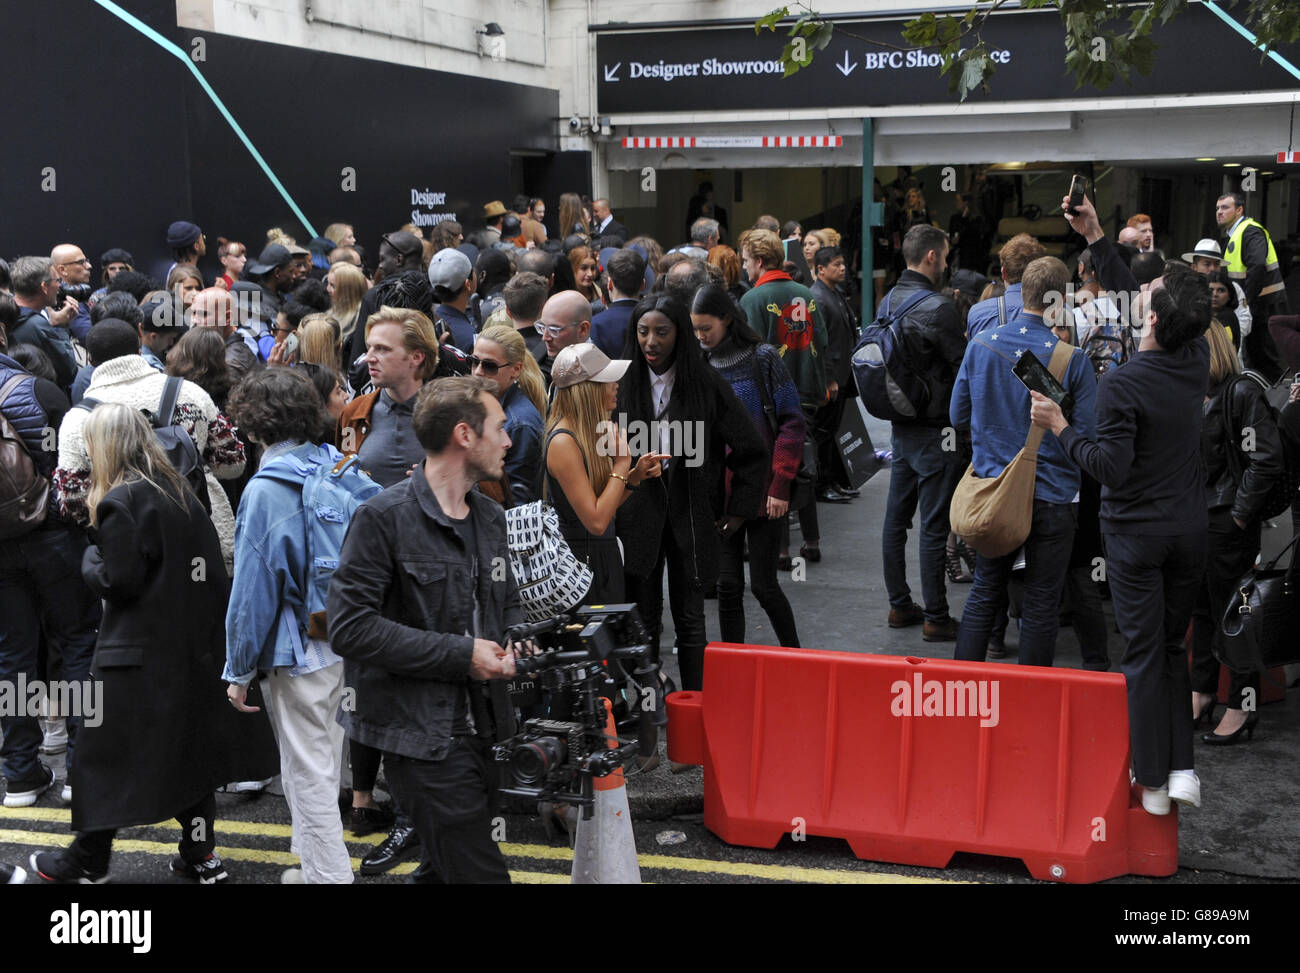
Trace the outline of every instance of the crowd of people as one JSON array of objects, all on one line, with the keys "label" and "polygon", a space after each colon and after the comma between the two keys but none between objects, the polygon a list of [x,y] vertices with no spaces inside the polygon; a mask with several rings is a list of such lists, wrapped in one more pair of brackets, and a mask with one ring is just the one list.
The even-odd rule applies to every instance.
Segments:
[{"label": "crowd of people", "polygon": [[[304,247],[275,227],[254,258],[244,243],[219,237],[215,274],[201,227],[178,220],[165,235],[173,263],[160,285],[121,247],[104,252],[98,290],[83,250],[71,243],[0,265],[0,410],[17,449],[0,453],[24,494],[0,554],[0,679],[103,680],[107,704],[102,722],[54,712],[3,717],[4,806],[31,806],[56,780],[39,753],[67,752],[63,791],[78,837],[67,850],[32,854],[31,870],[46,882],[106,881],[114,831],[176,815],[183,835],[173,871],[206,884],[228,878],[214,850],[215,789],[259,790],[280,773],[301,863],[284,881],[352,882],[343,833],[389,832],[360,865],[371,876],[420,855],[416,881],[508,881],[490,826],[489,744],[516,656],[504,633],[523,618],[515,578],[492,567],[506,554],[506,509],[542,500],[554,506],[571,554],[592,570],[588,602],[637,604],[658,662],[666,585],[679,665],[680,689],[703,689],[706,602],[714,598],[723,640],[745,641],[744,576],[782,646],[800,645],[796,616],[779,580],[792,567],[790,519],[797,518],[804,564],[821,560],[817,503],[850,503],[857,495],[834,439],[857,391],[851,362],[862,316],[899,311],[900,334],[929,397],[924,414],[892,424],[890,489],[881,535],[890,627],[921,626],[925,641],[954,641],[957,659],[1004,658],[1007,616],[1018,618],[1020,663],[1052,665],[1063,596],[1088,668],[1109,669],[1100,589],[1087,570],[1103,548],[1130,696],[1134,772],[1153,814],[1198,798],[1190,726],[1213,712],[1215,620],[1259,546],[1263,499],[1282,472],[1281,431],[1256,384],[1234,380],[1244,363],[1273,381],[1300,359],[1271,241],[1234,195],[1219,200],[1228,249],[1202,239],[1183,263],[1152,252],[1150,219],[1138,222],[1135,248],[1109,243],[1087,201],[1070,224],[1087,241],[1072,270],[1024,233],[1002,245],[997,280],[971,266],[988,245],[967,196],[951,236],[933,225],[918,187],[901,199],[897,274],[858,295],[839,233],[762,216],[729,247],[726,214],[708,190],[693,200],[686,240],[667,247],[618,223],[609,201],[565,193],[557,202],[559,238],[548,236],[544,200],[489,201],[475,233],[453,221],[380,233],[372,261],[350,224],[333,224]],[[949,528],[949,502],[966,461],[977,476],[998,476],[1030,434],[1031,415],[1042,434],[1032,528],[1022,551],[994,559],[974,554]],[[1030,351],[1046,363],[1059,341],[1074,346],[1060,380],[1074,400],[1069,415],[1024,390],[1007,363]],[[1259,673],[1237,677],[1229,710],[1206,740],[1233,743],[1256,724],[1240,700],[1259,688]],[[914,515],[919,517],[921,606],[912,600],[904,551]],[[974,581],[960,624],[948,613],[946,581]],[[1193,619],[1194,686],[1181,647]],[[394,802],[373,797],[381,767]],[[345,747],[353,786],[339,797]],[[1254,429],[1253,450],[1239,450],[1238,429]]]}]

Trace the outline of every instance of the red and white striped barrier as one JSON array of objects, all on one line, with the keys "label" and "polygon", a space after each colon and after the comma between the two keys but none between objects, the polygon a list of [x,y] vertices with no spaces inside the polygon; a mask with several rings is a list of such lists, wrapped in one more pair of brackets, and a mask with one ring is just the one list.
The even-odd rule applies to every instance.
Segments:
[{"label": "red and white striped barrier", "polygon": [[1300,163],[1300,152],[1281,152],[1277,154],[1277,163]]},{"label": "red and white striped barrier", "polygon": [[843,137],[836,135],[804,135],[800,136],[757,136],[623,137],[622,147],[628,149],[690,148],[838,148],[843,146]]}]

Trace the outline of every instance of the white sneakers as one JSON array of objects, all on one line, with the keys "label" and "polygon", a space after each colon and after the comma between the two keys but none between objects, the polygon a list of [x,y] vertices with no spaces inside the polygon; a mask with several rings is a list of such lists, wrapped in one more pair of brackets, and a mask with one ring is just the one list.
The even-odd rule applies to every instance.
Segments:
[{"label": "white sneakers", "polygon": [[1167,790],[1169,799],[1183,805],[1197,808],[1201,807],[1201,792],[1199,779],[1193,770],[1177,770],[1171,771],[1167,784]]},{"label": "white sneakers", "polygon": [[1171,810],[1171,801],[1186,806],[1199,808],[1201,804],[1200,782],[1194,770],[1172,770],[1165,786],[1158,788],[1150,788],[1143,786],[1141,799],[1144,810],[1153,815],[1168,815]]},{"label": "white sneakers", "polygon": [[1144,810],[1153,815],[1163,816],[1169,814],[1171,810],[1171,805],[1168,785],[1155,789],[1142,786],[1142,803]]}]

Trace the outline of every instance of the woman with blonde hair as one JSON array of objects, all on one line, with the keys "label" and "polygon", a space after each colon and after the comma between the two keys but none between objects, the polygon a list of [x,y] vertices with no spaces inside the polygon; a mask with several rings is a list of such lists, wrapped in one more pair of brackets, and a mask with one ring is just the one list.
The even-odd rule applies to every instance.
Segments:
[{"label": "woman with blonde hair", "polygon": [[562,240],[570,235],[577,234],[587,239],[591,238],[589,224],[584,217],[582,200],[578,194],[570,192],[562,194],[559,201],[559,230],[558,239]]},{"label": "woman with blonde hair", "polygon": [[615,603],[624,601],[624,572],[615,529],[615,513],[630,494],[646,479],[660,476],[667,454],[647,453],[633,466],[623,430],[609,420],[618,401],[618,382],[632,362],[625,360],[610,361],[593,343],[583,342],[561,349],[552,366],[552,383],[556,391],[548,419],[544,454],[546,497],[555,505],[564,537],[575,554],[593,569],[593,582],[586,600],[595,603]]},{"label": "woman with blonde hair", "polygon": [[331,316],[340,326],[341,343],[345,346],[349,343],[356,325],[361,303],[368,286],[364,274],[360,268],[348,262],[332,263],[326,276],[326,287],[331,299]]},{"label": "woman with blonde hair", "polygon": [[352,225],[344,223],[333,223],[326,227],[323,236],[333,242],[335,246],[344,247],[354,247],[356,240]]},{"label": "woman with blonde hair", "polygon": [[505,459],[505,476],[514,504],[528,503],[541,497],[541,450],[547,404],[544,381],[539,367],[519,331],[512,326],[496,324],[485,327],[475,340],[473,352],[468,358],[474,374],[495,382],[497,396],[506,414],[506,431],[512,442]]},{"label": "woman with blonde hair", "polygon": [[179,264],[169,273],[166,284],[166,289],[169,293],[178,295],[185,309],[189,309],[198,293],[204,288],[205,284],[202,276],[195,266],[187,264]]},{"label": "woman with blonde hair", "polygon": [[817,236],[822,246],[833,246],[837,247],[841,245],[841,234],[837,230],[827,227],[811,231],[809,231]]},{"label": "woman with blonde hair", "polygon": [[329,314],[318,312],[304,316],[297,331],[298,343],[297,362],[321,364],[337,372],[340,367],[340,340],[341,330],[337,321]]},{"label": "woman with blonde hair", "polygon": [[[1205,577],[1192,612],[1191,665],[1192,711],[1195,725],[1214,726],[1213,715],[1217,702],[1220,667],[1214,648],[1221,646],[1223,635],[1219,622],[1236,594],[1238,582],[1254,563],[1261,544],[1263,508],[1278,477],[1285,476],[1281,435],[1260,385],[1249,377],[1242,377],[1237,354],[1225,326],[1213,319],[1205,333],[1210,347],[1209,385],[1203,410],[1201,449],[1209,516],[1208,549]],[[1201,736],[1210,745],[1230,745],[1253,737],[1259,713],[1245,706],[1248,690],[1257,700],[1260,687],[1260,672],[1232,673],[1227,707],[1217,727]],[[1251,430],[1250,449],[1244,448],[1242,430]]]},{"label": "woman with blonde hair", "polygon": [[225,881],[228,873],[215,853],[215,789],[226,781],[270,777],[277,771],[265,752],[241,753],[231,744],[236,738],[235,712],[223,698],[218,663],[224,656],[224,621],[228,582],[215,529],[200,503],[171,464],[143,413],[121,403],[102,403],[86,418],[82,433],[92,469],[88,503],[98,542],[86,551],[81,570],[86,583],[105,604],[90,677],[103,688],[99,719],[80,728],[73,781],[72,828],[78,834],[68,849],[31,855],[32,870],[47,883],[99,883],[106,882],[114,835],[119,828],[151,824],[175,816],[180,824],[179,856],[170,863],[172,872],[206,885]]},{"label": "woman with blonde hair", "polygon": [[232,289],[234,283],[239,281],[247,261],[247,254],[246,247],[241,242],[228,240],[223,237],[218,237],[219,245],[218,256],[224,272],[216,278],[213,285],[228,290]]}]

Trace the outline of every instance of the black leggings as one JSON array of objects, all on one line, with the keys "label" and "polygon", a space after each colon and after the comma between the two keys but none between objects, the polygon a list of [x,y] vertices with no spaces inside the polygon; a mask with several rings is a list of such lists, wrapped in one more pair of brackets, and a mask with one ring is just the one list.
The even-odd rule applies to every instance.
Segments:
[{"label": "black leggings", "polygon": [[777,572],[777,560],[783,520],[754,519],[745,521],[741,528],[723,542],[721,566],[718,584],[718,611],[722,640],[726,642],[747,643],[743,602],[744,578],[743,553],[746,535],[748,538],[750,585],[754,595],[768,616],[781,646],[800,646],[793,611],[779,584]]}]

